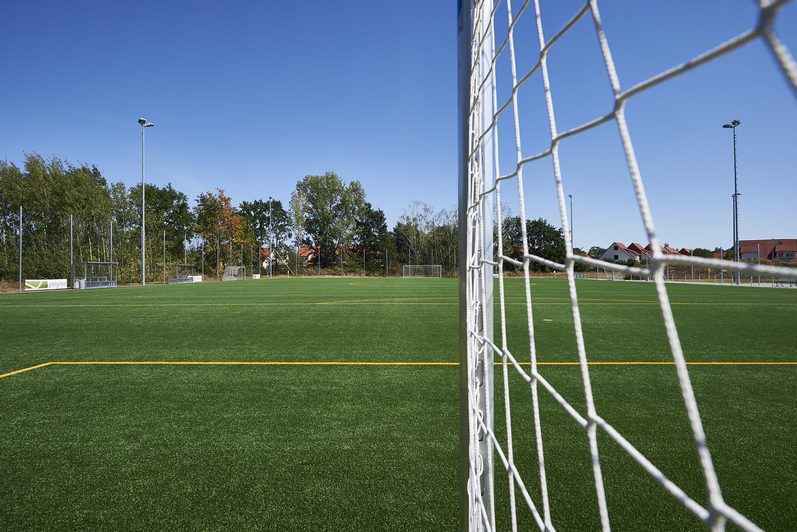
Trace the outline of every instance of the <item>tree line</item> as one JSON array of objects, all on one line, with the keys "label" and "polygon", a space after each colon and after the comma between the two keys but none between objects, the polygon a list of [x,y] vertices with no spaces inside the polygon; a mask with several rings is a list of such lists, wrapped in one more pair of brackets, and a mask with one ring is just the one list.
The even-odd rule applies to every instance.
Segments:
[{"label": "tree line", "polygon": [[[146,274],[148,282],[164,280],[178,264],[189,264],[209,277],[220,277],[226,266],[244,265],[250,274],[260,272],[265,260],[271,259],[275,274],[337,274],[400,275],[403,264],[440,264],[447,275],[457,274],[458,232],[457,210],[437,210],[422,202],[412,202],[390,230],[383,211],[369,202],[360,181],[347,182],[332,171],[321,175],[308,175],[298,181],[287,203],[272,197],[235,204],[222,188],[201,193],[191,202],[186,194],[171,186],[145,185]],[[15,282],[19,273],[19,206],[23,211],[23,276],[27,278],[71,278],[74,266],[86,261],[114,261],[117,279],[125,284],[139,281],[141,268],[141,184],[127,188],[122,182],[109,182],[95,165],[73,164],[58,158],[27,154],[21,168],[9,162],[0,162],[0,281]],[[526,221],[531,252],[559,261],[564,258],[564,242],[561,231],[540,220]],[[521,257],[520,218],[511,216],[504,221],[504,249],[509,256]],[[72,235],[70,253],[70,216]]]}]

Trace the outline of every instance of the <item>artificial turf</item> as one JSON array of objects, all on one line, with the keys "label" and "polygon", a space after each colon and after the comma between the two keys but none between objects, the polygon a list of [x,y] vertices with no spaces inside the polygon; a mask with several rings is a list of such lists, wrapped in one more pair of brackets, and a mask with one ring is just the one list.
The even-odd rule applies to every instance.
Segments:
[{"label": "artificial turf", "polygon": [[[457,367],[449,366],[50,366],[0,379],[0,520],[5,528],[98,528],[449,529],[457,527]],[[455,280],[353,279],[281,279],[227,283],[0,296],[0,374],[48,361],[224,361],[453,362],[457,361],[457,289]],[[690,366],[690,372],[726,500],[765,529],[787,529],[797,518],[793,502],[797,497],[797,366]],[[668,288],[686,357],[691,361],[797,361],[797,290],[675,285]],[[590,366],[598,411],[691,496],[704,504],[705,494],[673,366]],[[647,283],[577,282],[588,357],[594,361],[667,361],[670,357],[654,289]],[[597,507],[585,433],[542,391],[542,422],[553,522],[561,530],[598,528]],[[700,529],[700,525],[605,436],[599,440],[611,520],[616,529]],[[575,361],[575,341],[566,284],[560,279],[533,279],[534,319],[540,361]],[[510,379],[516,459],[536,501],[539,496],[529,389],[514,373]],[[528,360],[528,339],[522,279],[507,279],[508,346],[520,360]],[[578,366],[546,366],[541,371],[582,413],[584,401]],[[509,528],[505,476],[496,475],[499,528]],[[522,528],[534,526],[521,502],[519,516]],[[496,412],[503,412],[499,383]],[[495,418],[499,436],[505,421]]]}]

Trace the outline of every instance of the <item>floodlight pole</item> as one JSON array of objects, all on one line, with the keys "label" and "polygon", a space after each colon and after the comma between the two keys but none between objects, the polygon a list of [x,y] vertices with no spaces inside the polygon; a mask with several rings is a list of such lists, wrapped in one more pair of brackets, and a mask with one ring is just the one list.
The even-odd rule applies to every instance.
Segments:
[{"label": "floodlight pole", "polygon": [[138,122],[141,127],[141,175],[142,215],[141,228],[141,283],[143,287],[145,284],[145,136],[144,132],[145,128],[154,127],[154,123],[149,122],[146,118],[139,118]]},{"label": "floodlight pole", "polygon": [[268,273],[270,280],[273,276],[273,268],[272,270],[274,248],[273,243],[273,233],[272,210],[272,203],[273,199],[270,195],[269,200],[269,263],[269,271]]},{"label": "floodlight pole", "polygon": [[20,204],[19,211],[19,292],[21,293],[23,290],[23,229],[23,209]]},{"label": "floodlight pole", "polygon": [[69,233],[70,243],[70,271],[72,287],[74,288],[74,280],[75,274],[74,265],[73,242],[73,214],[70,214],[70,225],[69,229],[70,229]]},{"label": "floodlight pole", "polygon": [[163,283],[165,286],[166,282],[166,233],[164,228],[163,233]]},{"label": "floodlight pole", "polygon": [[109,226],[109,236],[110,244],[109,248],[110,276],[111,280],[115,279],[114,278],[113,263],[113,218],[110,219]]},{"label": "floodlight pole", "polygon": [[[738,228],[739,224],[738,207],[738,188],[736,144],[736,129],[741,123],[737,118],[725,124],[721,127],[728,129],[732,129],[733,135],[733,154],[734,176],[733,212],[733,228],[734,262],[740,263],[739,234]],[[734,276],[735,284],[740,285],[740,271],[734,271]]]}]

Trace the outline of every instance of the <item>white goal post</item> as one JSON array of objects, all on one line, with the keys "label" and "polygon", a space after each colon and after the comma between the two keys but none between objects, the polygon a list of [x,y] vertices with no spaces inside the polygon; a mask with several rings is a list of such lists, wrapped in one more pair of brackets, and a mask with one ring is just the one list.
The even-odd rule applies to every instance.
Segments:
[{"label": "white goal post", "polygon": [[227,281],[246,280],[246,268],[243,266],[226,266],[222,281]]},{"label": "white goal post", "polygon": [[423,277],[442,278],[442,265],[403,265],[402,270],[402,277],[407,278],[419,278]]},{"label": "white goal post", "polygon": [[[558,517],[551,514],[546,473],[546,457],[542,426],[547,422],[540,410],[538,394],[548,394],[582,429],[591,454],[583,466],[592,470],[596,503],[594,511],[605,531],[611,530],[611,517],[601,469],[601,445],[616,445],[686,511],[712,530],[722,530],[727,522],[745,530],[759,530],[755,524],[724,501],[704,431],[664,280],[665,268],[671,264],[702,266],[797,280],[797,269],[664,254],[657,236],[624,110],[625,104],[637,94],[756,40],[768,48],[791,89],[797,96],[797,67],[787,48],[779,41],[772,28],[784,1],[760,2],[758,24],[687,62],[657,74],[629,89],[621,87],[596,0],[586,1],[559,30],[545,37],[539,1],[462,0],[458,5],[458,76],[460,347],[460,517],[462,530],[495,530],[494,477],[505,474],[513,529],[517,527],[517,514],[527,512],[541,530],[554,530]],[[669,347],[700,470],[708,495],[706,503],[679,487],[598,412],[592,390],[574,271],[576,261],[615,272],[649,276],[654,282]],[[563,174],[560,165],[558,144],[609,121],[616,126],[641,219],[652,250],[652,260],[644,268],[619,265],[574,254],[571,241]],[[594,29],[614,102],[603,114],[567,131],[557,132],[554,100],[556,93],[548,77],[548,52],[583,17]],[[571,359],[578,364],[584,395],[584,407],[570,404],[542,374],[537,358],[533,311],[538,306],[529,276],[530,264],[535,262],[566,273],[576,348]],[[522,261],[505,255],[501,232],[493,229],[502,226],[501,202],[512,202],[523,220],[527,219],[523,180],[524,165],[547,162],[555,189],[566,251],[564,263],[530,254],[525,224],[521,224]],[[533,418],[536,463],[517,465],[514,460],[509,371],[519,375],[531,391],[531,412],[522,414]],[[523,152],[518,91],[530,79],[541,81],[545,95],[536,104],[547,118],[550,136],[549,148],[537,154]],[[506,313],[524,309],[530,343],[525,356],[510,351],[506,338]],[[504,298],[504,267],[522,267],[525,304],[520,307]],[[505,120],[515,137],[510,153],[499,153],[498,120]],[[516,22],[523,16],[536,34],[533,40],[515,40]],[[537,58],[529,70],[517,72],[514,47],[524,47],[522,56]],[[499,58],[511,68],[511,75],[495,68]],[[512,182],[512,186],[502,199],[502,183]],[[502,417],[500,434],[495,431],[494,418]],[[500,163],[512,159],[511,167],[502,169]],[[494,304],[499,314],[495,316],[496,341],[493,323]],[[493,272],[497,272],[495,302]],[[532,483],[540,489],[526,489]]]}]

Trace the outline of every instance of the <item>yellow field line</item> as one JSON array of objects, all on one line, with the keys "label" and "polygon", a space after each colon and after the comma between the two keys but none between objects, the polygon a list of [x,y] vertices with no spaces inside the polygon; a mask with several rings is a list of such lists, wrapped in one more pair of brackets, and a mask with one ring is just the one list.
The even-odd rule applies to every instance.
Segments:
[{"label": "yellow field line", "polygon": [[395,361],[273,361],[57,361],[50,364],[57,365],[190,365],[241,365],[264,366],[280,366],[284,365],[299,366],[441,366],[458,365],[458,362],[422,361],[411,361],[405,362]]},{"label": "yellow field line", "polygon": [[2,374],[0,374],[0,379],[12,376],[18,374],[33,370],[47,366],[53,364],[53,361],[44,363],[28,367]]},{"label": "yellow field line", "polygon": [[[295,361],[52,361],[20,369],[0,375],[0,379],[52,365],[71,366],[127,365],[174,366],[458,366],[460,362],[448,361]],[[695,361],[686,363],[693,366],[797,366],[797,362],[789,361]],[[669,361],[590,361],[587,365],[594,366],[672,366],[675,362]],[[536,363],[541,366],[576,366],[580,363],[576,361],[565,361],[555,362],[549,361]],[[528,366],[531,362],[519,362],[518,364]],[[499,366],[502,362],[495,362],[494,365]]]}]

